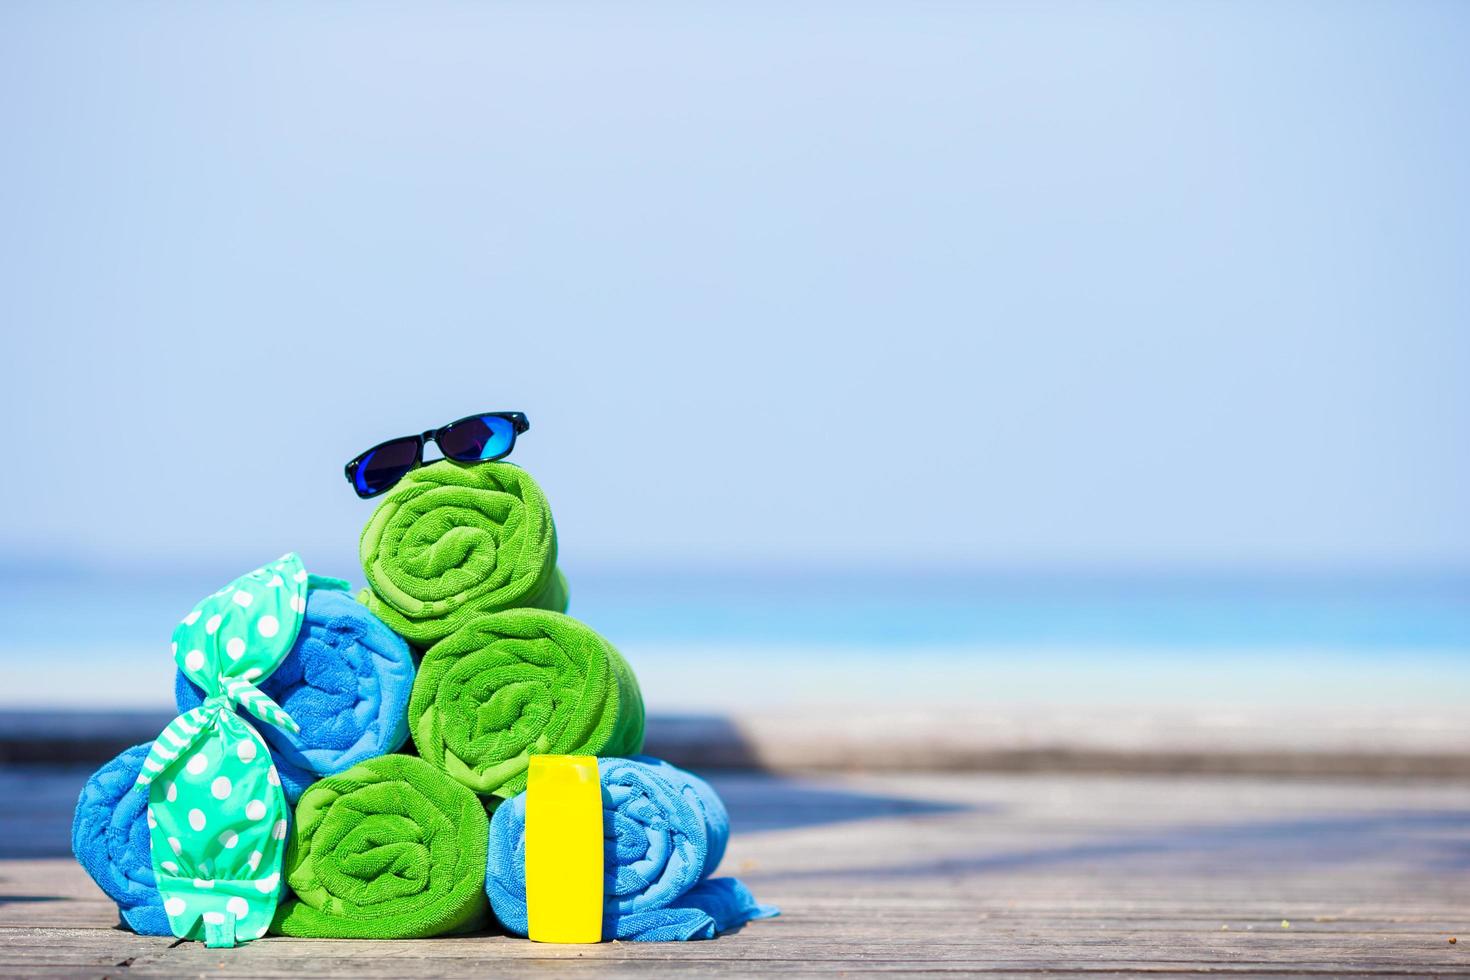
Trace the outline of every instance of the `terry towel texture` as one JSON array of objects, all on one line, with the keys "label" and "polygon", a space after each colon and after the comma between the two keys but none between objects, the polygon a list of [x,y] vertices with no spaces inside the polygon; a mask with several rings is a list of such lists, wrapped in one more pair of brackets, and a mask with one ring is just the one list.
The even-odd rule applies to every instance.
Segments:
[{"label": "terry towel texture", "polygon": [[85,785],[79,797],[72,829],[72,849],[79,862],[110,899],[117,903],[123,921],[138,934],[164,936],[172,934],[153,872],[147,816],[147,794],[130,792],[152,745],[151,741],[127,749],[96,772]]},{"label": "terry towel texture", "polygon": [[[272,725],[255,725],[269,745],[289,800],[294,804],[306,786],[320,777],[349,769],[359,762],[400,749],[407,740],[406,709],[414,678],[413,655],[405,642],[349,595],[337,591],[313,590],[308,595],[304,620],[294,645],[273,673],[261,681],[260,688],[290,714],[302,729],[297,734]],[[180,712],[202,705],[202,693],[181,671],[176,674],[175,696]]]},{"label": "terry towel texture", "polygon": [[635,675],[618,652],[595,631],[567,615],[535,609],[518,609],[476,616],[425,652],[408,708],[411,733],[420,757],[482,795],[509,798],[525,789],[531,754],[630,755],[642,750],[645,712]]},{"label": "terry towel texture", "polygon": [[418,758],[391,754],[364,762],[343,773],[323,778],[306,791],[296,809],[296,825],[286,858],[287,882],[297,897],[280,907],[271,931],[299,937],[391,939],[422,938],[479,928],[488,918],[482,878],[487,851],[488,818],[477,796]]},{"label": "terry towel texture", "polygon": [[389,626],[415,645],[424,646],[448,635],[475,614],[519,607],[536,607],[564,612],[567,607],[566,581],[556,566],[557,539],[550,509],[540,488],[525,471],[510,463],[492,462],[469,466],[442,461],[412,471],[382,498],[360,538],[360,556],[369,587],[359,598]]},{"label": "terry towel texture", "polygon": [[[707,783],[663,761],[646,758],[598,760],[603,791],[605,901],[602,938],[647,941],[705,939],[750,920],[778,915],[776,908],[760,905],[740,882],[732,878],[709,878],[724,854],[729,832],[727,811]],[[525,890],[525,794],[521,795],[496,809],[492,819],[485,887],[496,917],[508,931],[524,937],[528,930]]]}]

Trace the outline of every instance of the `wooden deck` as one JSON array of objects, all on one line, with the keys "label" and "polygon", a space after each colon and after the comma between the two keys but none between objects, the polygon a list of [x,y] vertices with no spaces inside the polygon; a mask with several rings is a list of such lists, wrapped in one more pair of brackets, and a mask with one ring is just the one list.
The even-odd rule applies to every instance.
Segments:
[{"label": "wooden deck", "polygon": [[737,831],[723,871],[742,876],[762,900],[780,904],[785,914],[709,943],[552,947],[496,936],[390,943],[269,939],[224,952],[116,930],[114,909],[64,853],[71,801],[86,771],[0,768],[0,972],[7,976],[140,976],[385,977],[548,975],[640,976],[656,965],[707,975],[852,973],[1127,974],[1470,976],[1470,785],[1462,781],[1314,780],[1261,777],[1054,775],[895,775],[818,778],[730,775],[714,779],[730,806]]}]

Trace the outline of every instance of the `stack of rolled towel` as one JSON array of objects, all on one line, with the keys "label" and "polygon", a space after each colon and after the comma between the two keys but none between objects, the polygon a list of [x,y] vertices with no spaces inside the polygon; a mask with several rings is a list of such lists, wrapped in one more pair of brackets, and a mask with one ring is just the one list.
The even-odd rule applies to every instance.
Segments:
[{"label": "stack of rolled towel", "polygon": [[[410,472],[378,505],[361,536],[360,555],[368,586],[355,601],[339,591],[311,591],[296,644],[260,687],[298,723],[297,733],[249,719],[265,740],[294,814],[283,871],[287,887],[269,931],[300,937],[415,938],[479,931],[494,918],[508,934],[526,936],[525,793],[532,754],[597,755],[604,810],[604,939],[647,940],[705,939],[750,920],[775,915],[735,879],[713,877],[729,838],[728,816],[709,784],[665,762],[640,756],[645,716],[637,678],[619,652],[592,628],[565,614],[569,588],[557,564],[557,534],[545,496],[525,470],[504,461],[466,465],[443,461]],[[136,932],[167,936],[171,930],[154,880],[144,793],[129,793],[150,748],[148,743],[128,749],[93,775],[81,794],[72,831],[75,855]],[[181,713],[202,703],[204,694],[180,672],[174,693]]]}]

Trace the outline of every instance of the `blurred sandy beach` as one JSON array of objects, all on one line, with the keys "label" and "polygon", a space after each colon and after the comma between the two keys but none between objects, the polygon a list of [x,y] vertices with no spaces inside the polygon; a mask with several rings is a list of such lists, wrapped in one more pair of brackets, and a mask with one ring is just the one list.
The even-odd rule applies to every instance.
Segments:
[{"label": "blurred sandy beach", "polygon": [[[760,708],[903,706],[943,708],[1015,705],[1205,708],[1310,706],[1375,710],[1452,707],[1470,697],[1470,581],[1459,575],[1302,576],[1102,575],[941,571],[844,572],[612,571],[593,569],[572,577],[573,610],[616,644],[637,668],[650,707],[739,712]],[[0,706],[166,707],[172,663],[165,653],[171,627],[196,593],[212,591],[223,572],[110,569],[0,575],[0,663],[10,681],[0,693]],[[88,676],[86,685],[54,667],[59,658]]]}]

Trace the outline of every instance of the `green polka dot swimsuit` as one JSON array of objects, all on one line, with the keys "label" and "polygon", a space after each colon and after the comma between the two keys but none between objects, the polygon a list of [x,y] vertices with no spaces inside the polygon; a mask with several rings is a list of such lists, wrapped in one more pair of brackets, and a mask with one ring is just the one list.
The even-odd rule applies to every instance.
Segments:
[{"label": "green polka dot swimsuit", "polygon": [[173,720],[156,739],[137,780],[149,793],[148,819],[154,872],[173,935],[228,947],[266,934],[282,892],[281,868],[289,827],[289,809],[267,746],[255,728],[236,713],[237,704],[264,722],[297,732],[297,724],[256,686],[288,654],[300,630],[310,588],[347,589],[347,582],[308,575],[295,553],[239,578],[197,604],[173,632],[173,657],[181,669],[205,694],[205,703]]}]

